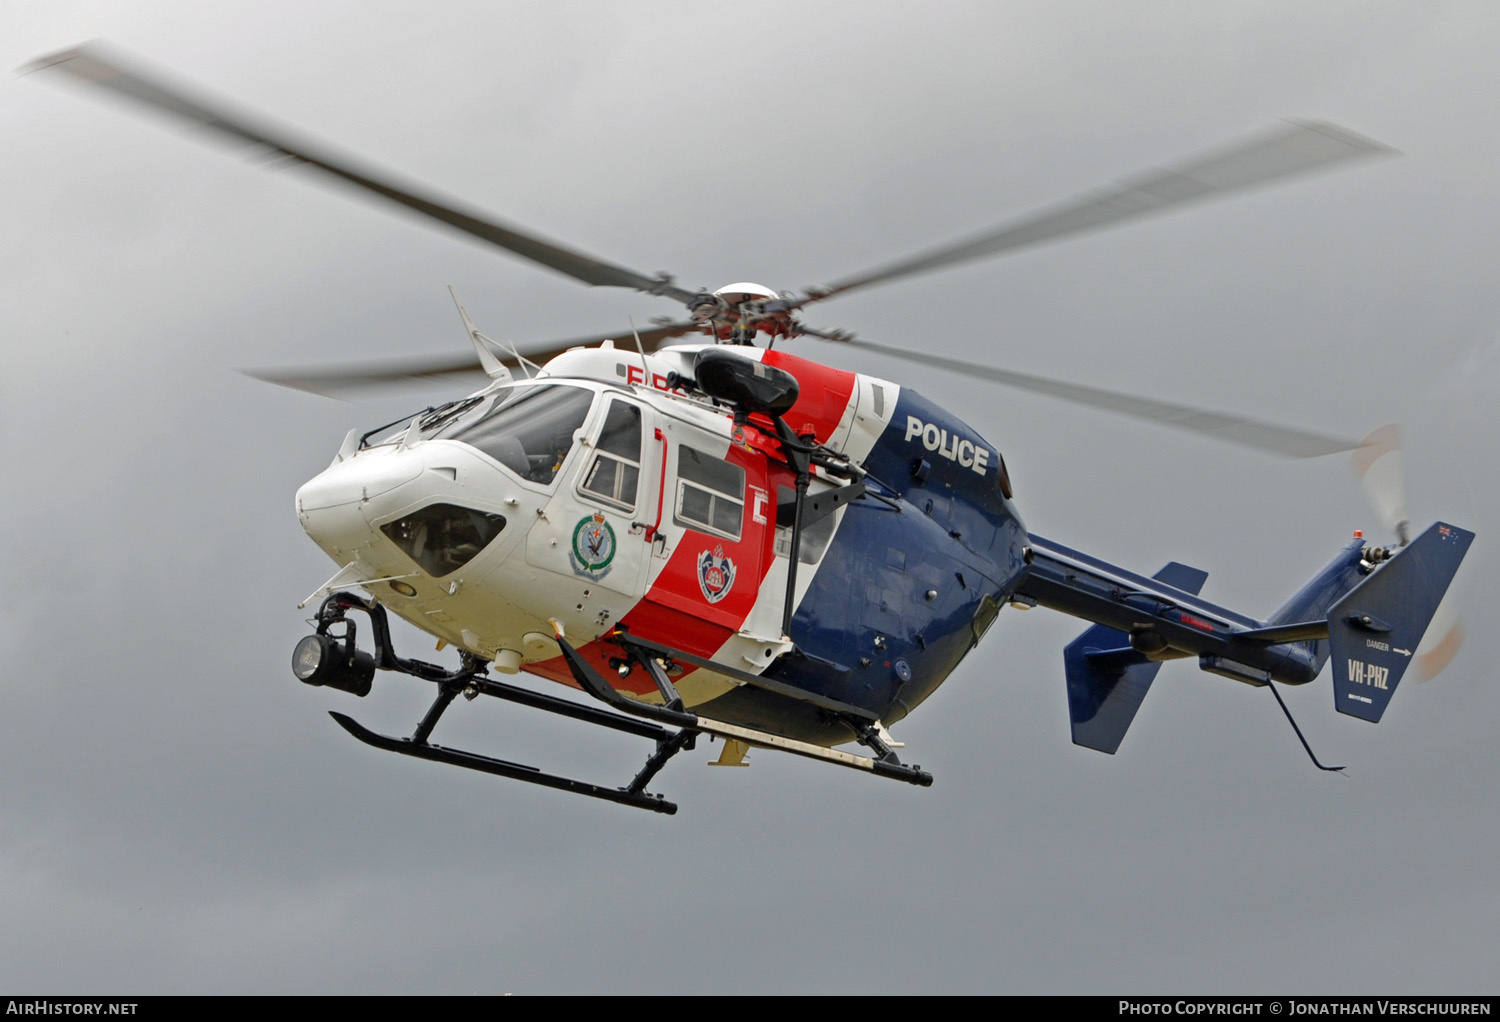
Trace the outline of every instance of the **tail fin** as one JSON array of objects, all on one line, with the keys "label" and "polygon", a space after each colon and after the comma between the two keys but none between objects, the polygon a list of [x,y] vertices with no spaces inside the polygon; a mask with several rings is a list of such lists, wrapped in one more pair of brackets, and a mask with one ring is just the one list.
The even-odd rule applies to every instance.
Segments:
[{"label": "tail fin", "polygon": [[1436,523],[1340,599],[1330,610],[1328,621],[1336,707],[1340,712],[1378,723],[1472,541],[1474,533],[1443,523]]},{"label": "tail fin", "polygon": [[[1065,668],[1073,743],[1110,754],[1115,754],[1161,665],[1133,649],[1127,634],[1099,623],[1091,627],[1065,648]],[[1198,595],[1208,573],[1173,561],[1152,577],[1159,581],[1189,594]]]}]

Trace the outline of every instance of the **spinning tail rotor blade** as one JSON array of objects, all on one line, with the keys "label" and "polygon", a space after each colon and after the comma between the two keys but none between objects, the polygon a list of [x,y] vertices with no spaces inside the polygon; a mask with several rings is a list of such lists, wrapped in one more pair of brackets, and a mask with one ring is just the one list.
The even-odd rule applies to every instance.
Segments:
[{"label": "spinning tail rotor blade", "polygon": [[1361,441],[1301,430],[1251,419],[1119,393],[1113,391],[941,357],[928,353],[918,353],[844,337],[844,342],[892,356],[991,380],[1003,385],[1181,429],[1291,458],[1311,458],[1360,448]]},{"label": "spinning tail rotor blade", "polygon": [[1313,122],[1292,122],[1222,152],[1197,159],[1176,168],[1154,171],[967,239],[821,287],[811,288],[799,305],[964,262],[985,258],[1168,211],[1177,207],[1254,188],[1347,160],[1396,152],[1389,147],[1332,124]]},{"label": "spinning tail rotor blade", "polygon": [[[465,354],[325,366],[246,371],[246,375],[277,385],[329,396],[423,380],[436,380],[465,375],[483,375],[476,355],[471,351]],[[571,348],[596,346],[606,339],[617,339],[622,351],[634,352],[633,336],[622,331],[608,337],[603,335],[556,343],[544,349],[523,350],[518,353],[538,366]],[[690,321],[667,324],[639,332],[642,350],[653,352],[672,339],[701,331],[702,327]],[[519,368],[514,358],[502,354],[499,359],[514,370]]]},{"label": "spinning tail rotor blade", "polygon": [[[1350,466],[1382,524],[1405,547],[1410,539],[1410,524],[1407,511],[1401,431],[1399,425],[1391,424],[1373,430],[1350,456]],[[1464,621],[1455,608],[1455,594],[1450,590],[1440,603],[1415,653],[1415,667],[1421,680],[1430,680],[1446,668],[1462,646],[1465,635]]]},{"label": "spinning tail rotor blade", "polygon": [[1415,654],[1415,665],[1421,681],[1431,680],[1447,667],[1462,646],[1465,638],[1465,625],[1453,606],[1450,593],[1440,604]]},{"label": "spinning tail rotor blade", "polygon": [[236,109],[221,100],[208,98],[199,90],[95,42],[43,57],[22,68],[23,72],[45,70],[65,73],[86,84],[95,85],[160,112],[220,133],[227,140],[250,145],[255,153],[272,161],[289,161],[313,167],[347,183],[590,285],[623,287],[666,296],[690,304],[696,293],[673,286],[668,275],[649,276],[608,262],[510,226],[452,200],[439,197],[352,156],[339,153],[315,140],[299,138],[296,131]]},{"label": "spinning tail rotor blade", "polygon": [[1362,488],[1385,528],[1395,535],[1403,547],[1409,542],[1409,520],[1407,514],[1400,425],[1390,424],[1372,431],[1350,455],[1350,464]]}]

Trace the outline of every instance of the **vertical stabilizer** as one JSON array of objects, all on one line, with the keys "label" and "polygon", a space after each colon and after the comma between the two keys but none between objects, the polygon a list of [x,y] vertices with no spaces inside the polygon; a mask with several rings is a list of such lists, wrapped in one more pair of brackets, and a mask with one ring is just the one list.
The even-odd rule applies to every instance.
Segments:
[{"label": "vertical stabilizer", "polygon": [[1436,523],[1333,605],[1328,617],[1336,710],[1373,722],[1379,721],[1472,541],[1474,533],[1443,523]]}]

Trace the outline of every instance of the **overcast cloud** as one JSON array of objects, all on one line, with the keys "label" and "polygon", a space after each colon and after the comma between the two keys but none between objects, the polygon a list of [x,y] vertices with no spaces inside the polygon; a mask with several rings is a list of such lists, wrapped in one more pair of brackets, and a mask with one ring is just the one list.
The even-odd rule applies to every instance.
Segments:
[{"label": "overcast cloud", "polygon": [[[97,36],[539,232],[695,288],[748,279],[785,289],[828,281],[1294,117],[1335,121],[1405,153],[1179,214],[826,303],[809,319],[877,341],[1350,435],[1405,422],[1413,519],[1445,518],[1480,534],[1456,586],[1470,641],[1444,675],[1403,685],[1379,728],[1334,713],[1327,678],[1286,695],[1320,757],[1350,766],[1342,779],[1314,770],[1267,693],[1169,663],[1116,757],[1069,744],[1061,650],[1084,624],[1044,611],[1005,611],[978,652],[896,734],[937,783],[920,790],[757,751],[749,771],[705,770],[705,749],[678,758],[657,785],[683,807],[670,819],[388,755],[351,742],[324,713],[339,708],[382,730],[409,730],[431,691],[389,675],[363,703],[295,683],[287,659],[305,624],[296,604],[335,569],[298,528],[291,497],[355,425],[373,427],[445,394],[440,388],[340,403],[259,384],[234,369],[462,350],[465,341],[442,285],[453,283],[482,331],[524,344],[618,328],[677,311],[659,300],[580,285],[291,172],[267,173],[185,131],[37,75],[0,83],[3,204],[0,585],[0,989],[13,992],[1021,992],[1414,993],[1494,991],[1500,944],[1496,793],[1493,577],[1500,183],[1500,11],[1493,3],[397,4],[0,3],[0,57],[8,67]],[[1339,458],[1294,464],[811,340],[801,352],[898,381],[944,402],[1005,452],[1025,522],[1039,533],[1149,574],[1172,558],[1208,569],[1207,598],[1265,615],[1357,529],[1377,527]],[[610,781],[636,769],[636,745],[476,702],[444,719],[442,741]]]}]

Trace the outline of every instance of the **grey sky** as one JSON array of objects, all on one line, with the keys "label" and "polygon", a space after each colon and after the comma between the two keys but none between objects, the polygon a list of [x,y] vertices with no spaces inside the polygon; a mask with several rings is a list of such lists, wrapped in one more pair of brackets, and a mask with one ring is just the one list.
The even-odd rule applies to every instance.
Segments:
[{"label": "grey sky", "polygon": [[[616,328],[677,310],[643,296],[589,289],[288,172],[268,174],[178,129],[36,76],[0,85],[0,200],[4,205],[0,435],[9,453],[0,523],[0,778],[0,990],[79,992],[1428,992],[1494,990],[1500,922],[1490,851],[1498,838],[1492,602],[1500,256],[1498,10],[1493,4],[798,4],[31,4],[0,0],[4,66],[99,36],[508,219],[690,287],[750,279],[778,288],[826,282],[1294,117],[1336,121],[1406,153],[1184,213],[827,303],[808,319],[889,343],[1347,434],[1404,421],[1414,520],[1444,517],[1480,533],[1457,584],[1470,641],[1440,679],[1403,685],[1379,728],[1334,714],[1326,678],[1286,696],[1322,759],[1350,765],[1347,779],[1314,771],[1267,693],[1170,664],[1115,758],[1069,744],[1060,650],[1084,625],[1043,611],[1007,611],[973,657],[896,734],[937,783],[920,791],[757,751],[749,771],[706,770],[704,750],[678,758],[659,781],[683,810],[663,818],[376,753],[348,739],[325,715],[333,707],[386,730],[408,730],[431,692],[386,675],[364,702],[295,683],[287,659],[304,626],[295,604],[335,569],[298,528],[291,497],[354,425],[375,426],[445,393],[439,388],[341,404],[258,384],[233,369],[463,349],[444,283],[453,283],[483,331],[524,344]],[[1265,614],[1371,516],[1340,459],[1289,463],[806,340],[802,352],[890,378],[942,400],[1006,453],[1024,518],[1035,531],[1143,572],[1175,558],[1209,570],[1206,597]],[[636,768],[635,745],[476,704],[449,713],[440,740],[613,782]]]}]

